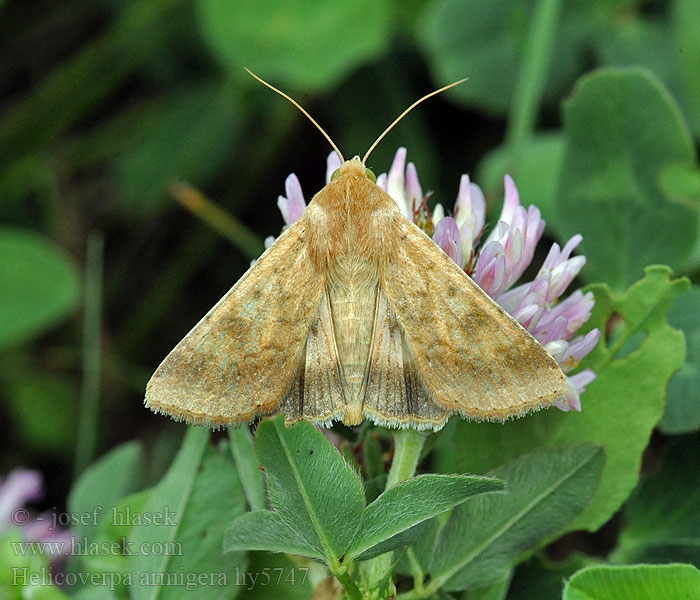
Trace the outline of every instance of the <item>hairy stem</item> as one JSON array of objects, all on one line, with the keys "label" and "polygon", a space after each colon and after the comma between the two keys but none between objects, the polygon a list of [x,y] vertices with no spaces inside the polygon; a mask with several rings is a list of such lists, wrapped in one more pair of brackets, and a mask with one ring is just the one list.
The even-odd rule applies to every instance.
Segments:
[{"label": "hairy stem", "polygon": [[[414,475],[427,434],[410,428],[403,430],[397,430],[394,434],[394,454],[386,485],[386,490]],[[389,576],[392,566],[392,552],[388,552],[362,564],[364,579],[369,590],[380,585]]]},{"label": "hairy stem", "polygon": [[349,600],[362,600],[362,595],[356,583],[349,574],[346,569],[341,569],[333,572],[334,575],[342,585],[346,592]]}]

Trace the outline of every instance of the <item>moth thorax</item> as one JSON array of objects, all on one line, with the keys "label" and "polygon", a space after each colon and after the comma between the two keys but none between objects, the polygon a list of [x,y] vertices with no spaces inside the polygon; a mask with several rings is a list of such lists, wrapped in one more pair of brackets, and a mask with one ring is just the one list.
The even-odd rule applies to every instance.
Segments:
[{"label": "moth thorax", "polygon": [[376,257],[369,257],[356,254],[340,255],[330,261],[329,267],[327,272],[329,286],[342,289],[346,288],[354,294],[372,289],[376,286],[378,278],[378,270]]}]

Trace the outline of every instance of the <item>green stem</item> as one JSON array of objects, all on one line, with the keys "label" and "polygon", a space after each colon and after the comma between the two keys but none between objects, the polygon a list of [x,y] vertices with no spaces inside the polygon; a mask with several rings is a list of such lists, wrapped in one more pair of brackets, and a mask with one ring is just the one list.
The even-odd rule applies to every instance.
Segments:
[{"label": "green stem", "polygon": [[171,185],[170,192],[177,201],[233,244],[237,248],[249,259],[257,259],[265,249],[262,240],[227,211],[216,204],[206,197],[197,189],[183,182],[178,182]]},{"label": "green stem", "polygon": [[423,445],[427,436],[424,432],[420,432],[410,428],[402,430],[397,430],[394,434],[394,454],[386,485],[386,489],[390,488],[414,475]]},{"label": "green stem", "polygon": [[77,432],[76,452],[74,469],[76,477],[86,468],[94,456],[96,447],[99,404],[101,357],[102,272],[104,239],[100,233],[91,233],[87,239],[84,290],[83,349],[83,368],[81,402]]},{"label": "green stem", "polygon": [[[397,430],[394,434],[394,454],[386,485],[386,490],[414,475],[427,434],[409,428],[404,430]],[[389,575],[392,565],[393,552],[388,552],[366,562],[362,565],[365,582],[370,590],[380,585]]]},{"label": "green stem", "polygon": [[406,557],[409,564],[412,578],[413,578],[415,589],[420,593],[424,588],[424,584],[425,574],[422,566],[419,562],[413,549],[409,547],[406,552]]},{"label": "green stem", "polygon": [[406,592],[397,595],[395,600],[422,600],[428,597],[424,587],[420,587],[416,586],[416,587]]},{"label": "green stem", "polygon": [[344,567],[334,572],[333,573],[345,590],[349,599],[352,600],[362,600],[362,595],[357,585]]},{"label": "green stem", "polygon": [[553,45],[562,4],[561,0],[539,0],[536,5],[533,14],[509,117],[506,135],[506,144],[512,151],[516,158],[513,162],[517,164],[517,157],[534,130],[538,107],[544,88],[552,54]]}]

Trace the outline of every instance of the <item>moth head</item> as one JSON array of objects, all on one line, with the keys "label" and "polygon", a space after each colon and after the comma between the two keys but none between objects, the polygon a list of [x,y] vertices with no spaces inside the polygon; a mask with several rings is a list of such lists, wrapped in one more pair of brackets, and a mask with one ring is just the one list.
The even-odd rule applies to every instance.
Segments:
[{"label": "moth head", "polygon": [[362,172],[364,176],[373,183],[376,183],[376,175],[372,170],[364,166],[364,165],[356,155],[351,161],[347,161],[339,168],[334,171],[331,176],[331,181],[334,181],[344,173],[353,173]]}]

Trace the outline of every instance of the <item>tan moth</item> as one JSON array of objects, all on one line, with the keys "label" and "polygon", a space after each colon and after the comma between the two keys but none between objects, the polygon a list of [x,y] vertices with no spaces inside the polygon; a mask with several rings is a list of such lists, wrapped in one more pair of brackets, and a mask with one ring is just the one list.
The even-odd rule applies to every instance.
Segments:
[{"label": "tan moth", "polygon": [[343,161],[328,185],[316,194],[300,219],[290,226],[169,354],[148,382],[145,403],[151,409],[188,422],[213,427],[247,422],[258,416],[284,414],[288,424],[302,419],[326,425],[336,419],[355,426],[366,418],[384,426],[440,429],[453,413],[477,420],[502,420],[564,400],[567,390],[564,374],[549,352],[475,284],[422,230],[403,216],[394,200],[375,183],[374,175],[365,166],[368,154],[401,117],[423,100],[460,82],[444,87],[413,103],[372,145],[362,160],[357,156],[347,162],[324,132],[295,101],[263,81],[259,80],[294,103],[322,131]]}]

